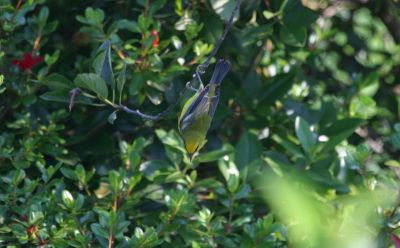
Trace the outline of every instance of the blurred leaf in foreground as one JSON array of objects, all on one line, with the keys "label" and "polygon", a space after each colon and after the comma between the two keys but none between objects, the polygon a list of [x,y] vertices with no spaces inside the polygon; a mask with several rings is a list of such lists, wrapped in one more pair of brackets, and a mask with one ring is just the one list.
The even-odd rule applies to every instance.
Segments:
[{"label": "blurred leaf in foreground", "polygon": [[279,177],[275,175],[268,175],[264,181],[265,196],[269,205],[283,223],[287,225],[288,231],[288,242],[291,247],[301,248],[308,247],[342,248],[342,247],[361,248],[373,248],[378,247],[376,240],[380,230],[383,227],[378,218],[383,209],[392,205],[394,192],[386,189],[377,189],[373,191],[368,191],[361,189],[355,189],[349,195],[337,196],[332,196],[328,198],[322,197],[311,184],[304,183],[304,178],[297,176],[287,176]]}]

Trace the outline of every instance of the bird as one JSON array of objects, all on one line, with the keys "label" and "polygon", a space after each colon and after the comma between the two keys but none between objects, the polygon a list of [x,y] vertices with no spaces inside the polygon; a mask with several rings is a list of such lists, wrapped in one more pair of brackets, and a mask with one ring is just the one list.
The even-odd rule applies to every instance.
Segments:
[{"label": "bird", "polygon": [[181,136],[184,141],[185,148],[188,153],[190,161],[191,161],[195,153],[199,151],[206,143],[206,135],[209,129],[219,100],[220,92],[220,86],[222,81],[230,70],[230,62],[227,60],[220,59],[216,64],[214,71],[209,84],[205,87],[197,90],[196,94],[187,100],[182,109],[178,121],[178,128]]}]

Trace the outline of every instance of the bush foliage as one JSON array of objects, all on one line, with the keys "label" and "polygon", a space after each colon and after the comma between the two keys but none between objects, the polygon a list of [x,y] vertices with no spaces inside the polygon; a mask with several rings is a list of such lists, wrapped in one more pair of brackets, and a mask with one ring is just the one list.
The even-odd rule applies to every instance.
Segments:
[{"label": "bush foliage", "polygon": [[[73,0],[0,0],[0,246],[5,247],[184,247],[400,247],[398,200],[400,156],[400,76],[400,7],[397,1],[344,1],[244,0],[229,32],[217,55],[231,61],[231,70],[222,84],[220,101],[204,149],[190,162],[177,128],[179,108],[192,93],[187,91],[181,95],[197,66],[205,60],[215,46],[237,1],[217,0],[197,1],[135,0],[120,1],[98,0],[83,1]],[[121,105],[152,115],[168,110],[161,120],[153,121],[125,111]],[[212,64],[202,76],[205,83],[210,77]]]}]

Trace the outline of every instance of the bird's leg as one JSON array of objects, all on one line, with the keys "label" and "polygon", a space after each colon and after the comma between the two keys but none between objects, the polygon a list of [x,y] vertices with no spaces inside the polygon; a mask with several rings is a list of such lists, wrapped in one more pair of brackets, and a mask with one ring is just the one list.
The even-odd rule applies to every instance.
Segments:
[{"label": "bird's leg", "polygon": [[200,85],[199,89],[203,89],[204,87],[204,85],[201,79],[199,72],[196,70],[196,75],[198,82],[199,80]]},{"label": "bird's leg", "polygon": [[200,89],[197,89],[191,85],[191,81],[189,81],[188,83],[187,81],[186,88],[188,89],[196,92]]},{"label": "bird's leg", "polygon": [[204,87],[204,85],[198,72],[196,71],[195,75],[194,73],[193,75],[193,79],[197,79],[198,80],[200,84],[199,88],[196,89],[196,88],[192,86],[192,82],[194,82],[194,80],[187,82],[186,87],[187,88],[191,90],[196,92],[203,89]]}]

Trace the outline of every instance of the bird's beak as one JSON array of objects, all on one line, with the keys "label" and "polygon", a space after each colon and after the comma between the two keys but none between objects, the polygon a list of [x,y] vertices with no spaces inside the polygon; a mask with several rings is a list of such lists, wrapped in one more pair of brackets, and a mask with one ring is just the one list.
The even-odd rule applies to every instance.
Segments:
[{"label": "bird's beak", "polygon": [[190,162],[191,162],[194,156],[194,153],[189,153],[189,158]]}]

